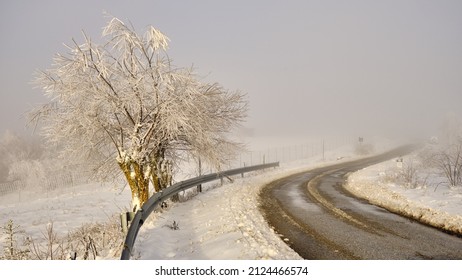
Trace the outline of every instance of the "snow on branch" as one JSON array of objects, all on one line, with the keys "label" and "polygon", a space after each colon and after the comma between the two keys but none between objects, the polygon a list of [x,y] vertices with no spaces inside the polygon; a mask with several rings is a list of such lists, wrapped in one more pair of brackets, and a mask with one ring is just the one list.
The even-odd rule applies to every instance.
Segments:
[{"label": "snow on branch", "polygon": [[145,184],[159,179],[166,161],[176,161],[180,159],[179,154],[186,152],[200,154],[203,159],[218,167],[233,149],[240,145],[227,140],[226,135],[246,118],[247,104],[244,93],[227,91],[216,83],[209,84],[201,82],[191,68],[173,67],[170,59],[166,53],[169,41],[168,37],[153,27],[149,27],[142,37],[117,18],[112,18],[103,30],[104,44],[96,44],[84,33],[84,43],[73,41],[67,54],[59,54],[54,57],[51,69],[39,72],[36,77],[36,84],[40,86],[50,102],[38,108],[31,117],[44,123],[44,134],[51,143],[59,143],[67,157],[91,161],[107,174],[112,174],[119,168],[125,174],[129,184],[133,174],[141,176],[134,184]]}]

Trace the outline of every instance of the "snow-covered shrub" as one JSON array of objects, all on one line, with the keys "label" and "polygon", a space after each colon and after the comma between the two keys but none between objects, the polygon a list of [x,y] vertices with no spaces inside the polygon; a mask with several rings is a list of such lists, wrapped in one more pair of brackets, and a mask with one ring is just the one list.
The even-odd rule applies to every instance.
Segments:
[{"label": "snow-covered shrub", "polygon": [[415,155],[411,155],[404,158],[400,158],[396,160],[396,165],[389,167],[386,171],[380,174],[382,182],[389,184],[397,185],[408,189],[425,188],[427,187],[428,179],[429,175],[427,171],[423,166],[419,159],[420,157]]},{"label": "snow-covered shrub", "polygon": [[[124,236],[120,228],[118,218],[114,216],[105,223],[88,223],[70,232],[65,236],[60,236],[55,230],[52,222],[48,223],[41,236],[27,236],[24,230],[21,230],[19,225],[15,225],[11,219],[5,226],[0,227],[1,231],[0,239],[3,243],[4,252],[0,256],[0,260],[24,260],[28,259],[37,260],[64,260],[77,259],[81,260],[102,259],[112,259],[119,256],[122,250]],[[17,241],[22,238],[24,240],[21,244]]]},{"label": "snow-covered shrub", "polygon": [[118,218],[114,216],[110,220],[105,223],[91,223],[85,224],[69,234],[69,241],[72,245],[72,249],[77,253],[77,259],[81,259],[85,260],[89,259],[106,258],[111,258],[120,255],[124,239],[124,235],[121,230],[120,224]]},{"label": "snow-covered shrub", "polygon": [[24,159],[13,163],[10,167],[8,177],[8,181],[23,181],[26,187],[30,188],[35,187],[39,187],[41,188],[46,185],[47,173],[44,166],[41,161],[37,160]]},{"label": "snow-covered shrub", "polygon": [[28,161],[34,161],[39,159],[43,153],[43,149],[37,141],[31,139],[27,139],[7,130],[2,136],[0,140],[0,153],[2,156],[0,159],[0,182],[4,182],[8,180],[10,173],[15,172],[10,169],[15,168],[19,165],[24,164],[21,162]]},{"label": "snow-covered shrub", "polygon": [[[18,235],[24,235],[24,230],[20,230],[20,225],[14,225],[13,220],[9,220],[5,226],[1,227],[2,231],[5,236],[4,243],[4,252],[3,256],[0,256],[0,259],[9,260],[21,260],[28,259],[30,253],[28,249],[24,249],[18,244]],[[26,247],[23,243],[22,247]]]},{"label": "snow-covered shrub", "polygon": [[456,139],[453,138],[447,139],[438,143],[434,143],[427,145],[418,153],[418,157],[422,163],[422,168],[432,172],[436,176],[440,177],[442,181],[441,180],[438,184],[448,185],[453,187],[462,185],[462,139]]},{"label": "snow-covered shrub", "polygon": [[453,187],[462,185],[462,140],[460,142],[439,150],[434,156],[434,161],[436,165],[440,170],[447,180],[449,185]]},{"label": "snow-covered shrub", "polygon": [[75,230],[68,233],[67,236],[60,236],[53,230],[53,223],[49,223],[46,228],[46,231],[42,233],[42,238],[37,238],[29,237],[29,249],[32,259],[45,260],[63,260],[70,259],[87,260],[103,258],[112,258],[119,255],[122,249],[124,235],[121,231],[117,218],[111,218],[107,223],[91,223],[85,224]]},{"label": "snow-covered shrub", "polygon": [[399,176],[403,182],[405,187],[413,189],[420,187],[425,187],[427,181],[428,175],[421,174],[421,170],[422,170],[420,162],[411,157],[404,161],[403,160],[403,165],[400,171]]},{"label": "snow-covered shrub", "polygon": [[59,237],[57,233],[54,230],[53,223],[51,222],[47,224],[45,232],[42,232],[42,239],[34,239],[33,237],[29,237],[29,246],[31,254],[33,259],[44,260],[64,260],[67,253],[67,248],[66,244],[63,239]]}]

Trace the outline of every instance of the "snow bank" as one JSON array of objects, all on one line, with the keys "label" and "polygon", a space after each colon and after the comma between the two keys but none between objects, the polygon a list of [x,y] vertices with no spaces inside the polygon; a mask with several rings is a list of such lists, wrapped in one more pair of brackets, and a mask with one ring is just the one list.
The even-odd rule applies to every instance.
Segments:
[{"label": "snow bank", "polygon": [[[301,259],[298,255],[288,248],[267,224],[258,209],[258,196],[259,188],[254,186],[258,182],[263,183],[269,172],[256,177],[243,179],[237,184],[233,184],[211,190],[201,194],[186,203],[176,204],[168,211],[161,213],[156,213],[151,221],[144,225],[135,244],[135,251],[144,259],[280,259]],[[174,222],[178,224],[177,230],[172,229]]]},{"label": "snow bank", "polygon": [[384,208],[392,212],[417,220],[421,222],[455,234],[462,234],[462,188],[450,188],[443,186],[420,185],[415,188],[408,188],[402,184],[398,184],[389,178],[394,178],[399,171],[396,160],[392,160],[365,168],[350,175],[345,188],[355,195],[363,198],[371,203]]}]

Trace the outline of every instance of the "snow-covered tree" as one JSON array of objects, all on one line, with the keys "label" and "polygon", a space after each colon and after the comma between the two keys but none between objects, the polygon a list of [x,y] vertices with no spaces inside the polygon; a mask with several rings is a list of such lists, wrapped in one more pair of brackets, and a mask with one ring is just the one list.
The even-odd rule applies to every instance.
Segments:
[{"label": "snow-covered tree", "polygon": [[132,206],[135,211],[148,199],[150,181],[157,193],[171,183],[173,165],[187,153],[197,155],[218,167],[239,144],[228,140],[228,136],[234,127],[245,119],[247,108],[245,95],[223,89],[219,84],[201,82],[191,68],[174,67],[167,53],[169,38],[153,27],[149,27],[145,33],[140,35],[117,18],[112,18],[103,30],[102,44],[95,43],[84,33],[84,41],[81,45],[74,40],[66,55],[57,54],[51,69],[40,72],[37,76],[37,82],[51,102],[38,107],[32,114],[32,119],[42,123],[44,134],[50,143],[59,147],[68,158],[85,160],[88,165],[96,166],[99,173],[114,176],[114,170],[122,171],[132,191]]},{"label": "snow-covered tree", "polygon": [[[23,179],[25,177],[19,176],[17,167],[26,162],[33,162],[37,163],[43,153],[43,149],[36,141],[22,137],[13,132],[6,130],[0,138],[0,153],[2,156],[0,159],[0,182],[8,180],[16,180]],[[31,170],[25,167],[23,175],[28,176]]]}]

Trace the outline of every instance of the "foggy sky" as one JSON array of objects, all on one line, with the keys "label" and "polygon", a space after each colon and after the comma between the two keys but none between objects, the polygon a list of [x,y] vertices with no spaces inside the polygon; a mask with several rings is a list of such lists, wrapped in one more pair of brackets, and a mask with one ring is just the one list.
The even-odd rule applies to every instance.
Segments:
[{"label": "foggy sky", "polygon": [[62,43],[70,43],[72,38],[82,43],[81,29],[90,35],[93,41],[100,40],[102,28],[108,20],[103,14],[103,10],[125,22],[130,21],[138,32],[143,32],[149,24],[159,29],[171,39],[169,55],[177,66],[194,66],[197,72],[205,81],[218,82],[228,89],[246,92],[250,105],[249,118],[245,126],[260,134],[276,135],[289,133],[316,134],[343,132],[362,134],[371,131],[408,132],[434,129],[449,111],[461,115],[462,91],[462,1],[411,1],[407,0],[385,1],[240,1],[135,1],[25,1],[0,1],[0,95],[1,99],[0,122],[0,134],[5,130],[24,131],[25,120],[24,113],[36,104],[45,100],[40,90],[32,88],[31,82],[34,70],[50,68],[54,53],[67,51]]}]

